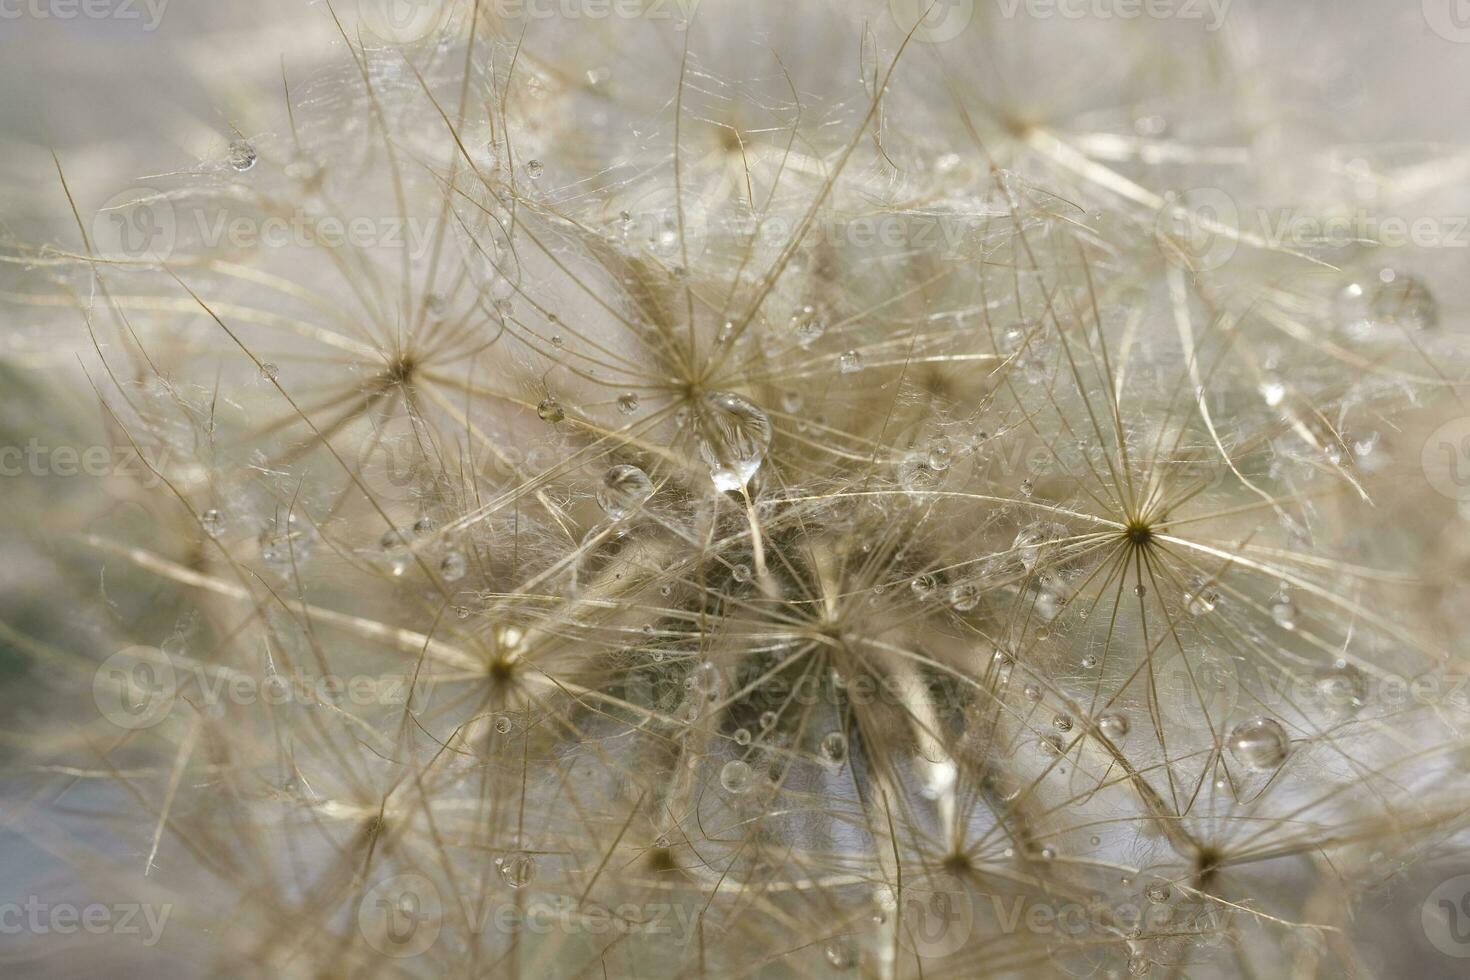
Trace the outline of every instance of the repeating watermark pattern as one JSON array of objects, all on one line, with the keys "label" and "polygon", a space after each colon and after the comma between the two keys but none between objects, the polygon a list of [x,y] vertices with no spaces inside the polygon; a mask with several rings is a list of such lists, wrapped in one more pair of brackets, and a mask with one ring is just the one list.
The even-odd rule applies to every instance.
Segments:
[{"label": "repeating watermark pattern", "polygon": [[1210,271],[1226,265],[1243,244],[1257,248],[1303,252],[1340,250],[1359,245],[1372,245],[1383,249],[1470,249],[1470,215],[1382,215],[1364,208],[1335,212],[1299,207],[1241,209],[1229,193],[1218,187],[1198,187],[1168,194],[1156,217],[1155,230],[1161,249],[1175,262],[1193,270]]},{"label": "repeating watermark pattern", "polygon": [[915,40],[930,44],[939,44],[955,39],[968,28],[974,17],[977,0],[889,0],[890,13],[901,31],[910,32]]},{"label": "repeating watermark pattern", "polygon": [[37,20],[73,21],[80,20],[130,22],[139,24],[144,32],[155,32],[161,24],[171,0],[0,0],[0,21]]},{"label": "repeating watermark pattern", "polygon": [[1433,431],[1426,440],[1421,451],[1421,467],[1427,482],[1435,491],[1448,498],[1462,502],[1470,501],[1470,417],[1459,417],[1446,422]]},{"label": "repeating watermark pattern", "polygon": [[934,959],[946,957],[958,951],[970,940],[975,924],[975,904],[969,892],[957,877],[944,873],[939,873],[908,884],[905,888],[900,905],[902,915],[898,931],[900,944],[906,949],[923,958]]},{"label": "repeating watermark pattern", "polygon": [[159,942],[173,910],[172,904],[153,904],[132,902],[90,903],[81,905],[67,902],[49,902],[32,894],[23,900],[0,903],[0,935],[56,935],[65,936],[81,934],[135,937],[146,946],[153,947]]},{"label": "repeating watermark pattern", "polygon": [[420,955],[432,947],[442,930],[444,911],[442,897],[432,881],[422,875],[407,874],[392,877],[377,883],[367,892],[359,905],[357,917],[358,928],[369,946],[388,957],[406,958]]},{"label": "repeating watermark pattern", "polygon": [[227,705],[248,706],[258,705],[319,704],[358,707],[403,705],[407,701],[410,681],[407,676],[395,674],[314,675],[270,673],[262,677],[224,669],[210,669],[200,663],[184,662],[155,647],[131,646],[116,652],[101,663],[93,677],[93,701],[104,718],[122,729],[139,730],[153,727],[166,719],[184,697],[200,710],[211,711]]},{"label": "repeating watermark pattern", "polygon": [[1434,33],[1447,40],[1456,43],[1470,43],[1470,0],[1422,0],[1422,11],[1426,22]]},{"label": "repeating watermark pattern", "polygon": [[136,480],[145,487],[153,488],[161,483],[160,473],[164,472],[169,460],[168,448],[94,445],[82,446],[66,444],[52,446],[32,437],[23,445],[0,445],[0,477],[13,478],[25,476],[41,478],[55,477],[60,478],[121,476]]},{"label": "repeating watermark pattern", "polygon": [[132,189],[113,196],[96,212],[91,229],[95,249],[102,258],[117,262],[156,264],[166,261],[183,241],[208,250],[225,248],[235,251],[298,248],[384,250],[407,251],[415,261],[427,257],[443,227],[440,221],[412,217],[320,214],[297,208],[288,214],[237,214],[225,208],[180,208],[163,195],[146,189]]},{"label": "repeating watermark pattern", "polygon": [[1436,949],[1447,956],[1462,959],[1470,958],[1470,874],[1463,874],[1449,879],[1439,884],[1424,900],[1421,907],[1421,923],[1426,937]]},{"label": "repeating watermark pattern", "polygon": [[452,0],[358,0],[357,6],[359,22],[366,36],[393,45],[412,45],[436,34],[445,27],[452,12]]},{"label": "repeating watermark pattern", "polygon": [[448,922],[478,935],[585,935],[599,937],[615,935],[648,936],[675,946],[687,946],[697,935],[698,908],[669,902],[622,903],[611,907],[592,901],[577,901],[567,896],[532,896],[521,902],[486,901],[484,896],[460,895],[458,909],[448,905],[441,890],[427,877],[415,873],[389,877],[371,887],[357,907],[357,925],[365,941],[376,951],[396,959],[420,956],[435,945]]},{"label": "repeating watermark pattern", "polygon": [[994,0],[1002,16],[1007,19],[1022,17],[1039,20],[1062,19],[1066,20],[1129,21],[1142,19],[1161,20],[1201,21],[1206,31],[1216,32],[1224,25],[1233,0]]}]

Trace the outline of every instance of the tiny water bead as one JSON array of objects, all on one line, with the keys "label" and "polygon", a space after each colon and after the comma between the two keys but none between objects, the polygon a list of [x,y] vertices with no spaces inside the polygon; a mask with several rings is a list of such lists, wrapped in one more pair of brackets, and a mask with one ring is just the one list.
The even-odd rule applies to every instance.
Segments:
[{"label": "tiny water bead", "polygon": [[759,724],[762,729],[770,729],[775,726],[777,719],[777,713],[773,711],[769,711],[762,712],[759,718]]},{"label": "tiny water bead", "polygon": [[1420,280],[1410,275],[1394,273],[1391,269],[1380,273],[1380,284],[1372,291],[1369,309],[1375,321],[1404,330],[1417,331],[1433,329],[1439,322],[1438,303],[1428,287]]},{"label": "tiny water bead", "polygon": [[1036,522],[1022,528],[1017,534],[1012,543],[1012,550],[1025,569],[1029,571],[1034,569],[1040,559],[1046,555],[1050,547],[1067,536],[1067,529],[1063,525],[1053,522]]},{"label": "tiny water bead", "polygon": [[826,329],[825,319],[819,315],[815,307],[809,304],[801,307],[791,316],[791,325],[798,345],[804,348],[809,347],[822,337]]},{"label": "tiny water bead", "polygon": [[772,428],[768,417],[758,406],[741,396],[728,392],[713,392],[705,395],[696,408],[697,441],[700,454],[710,471],[713,484],[720,493],[742,490],[763,464],[772,439]]},{"label": "tiny water bead", "polygon": [[595,493],[597,503],[612,520],[620,520],[639,509],[655,493],[652,481],[642,469],[630,464],[618,464],[608,469]]},{"label": "tiny water bead", "polygon": [[925,573],[919,575],[912,579],[910,584],[912,592],[916,597],[926,600],[932,596],[938,587],[937,578],[931,574]]},{"label": "tiny water bead", "polygon": [[957,612],[965,613],[972,610],[978,605],[980,598],[980,591],[977,586],[971,583],[962,583],[950,589],[949,598],[949,605]]},{"label": "tiny water bead", "polygon": [[565,417],[564,410],[558,401],[552,396],[548,396],[539,402],[536,409],[538,417],[543,421],[553,424],[561,422]]},{"label": "tiny water bead", "polygon": [[630,416],[637,412],[640,402],[638,396],[632,393],[624,393],[618,399],[617,403],[618,411],[625,416]]},{"label": "tiny water bead", "polygon": [[725,763],[720,772],[720,781],[723,788],[733,794],[742,794],[750,789],[752,782],[752,775],[750,767],[746,762],[739,760],[732,760]]},{"label": "tiny water bead", "polygon": [[734,565],[731,569],[731,574],[733,579],[738,583],[745,583],[750,581],[752,574],[750,567],[745,564],[742,563]]},{"label": "tiny water bead", "polygon": [[467,571],[467,561],[465,555],[461,552],[456,550],[446,553],[441,559],[439,568],[441,577],[448,581],[457,581],[463,578]]},{"label": "tiny water bead", "polygon": [[536,871],[536,862],[534,856],[527,854],[518,854],[500,861],[499,873],[502,879],[510,888],[517,889],[527,886],[534,879]]},{"label": "tiny water bead", "polygon": [[1151,902],[1156,904],[1166,902],[1172,894],[1172,889],[1169,883],[1163,880],[1155,879],[1148,884],[1145,890],[1145,896]]},{"label": "tiny water bead", "polygon": [[226,519],[220,510],[211,507],[200,515],[200,521],[201,527],[210,538],[219,538],[223,533],[226,527]]},{"label": "tiny water bead", "polygon": [[1316,672],[1316,691],[1324,704],[1334,710],[1351,713],[1362,707],[1366,703],[1369,688],[1368,679],[1364,673],[1344,660],[1338,660],[1332,665]]},{"label": "tiny water bead", "polygon": [[394,576],[400,576],[407,570],[412,560],[412,554],[408,547],[408,533],[400,529],[391,529],[382,535],[379,542],[381,549],[385,554],[390,570]]},{"label": "tiny water bead", "polygon": [[1098,719],[1098,728],[1101,734],[1110,740],[1115,740],[1126,736],[1130,729],[1130,722],[1126,715],[1114,712],[1102,715]]},{"label": "tiny water bead", "polygon": [[1202,616],[1214,611],[1219,601],[1219,594],[1216,590],[1206,587],[1202,587],[1194,591],[1185,594],[1186,606],[1189,613],[1194,616]]},{"label": "tiny water bead", "polygon": [[949,438],[944,436],[938,436],[930,440],[927,459],[928,467],[937,472],[942,472],[948,469],[952,463],[954,452],[953,444]]},{"label": "tiny water bead", "polygon": [[1296,608],[1293,599],[1285,593],[1279,593],[1271,599],[1270,611],[1274,622],[1283,629],[1290,631],[1296,628]]},{"label": "tiny water bead", "polygon": [[279,367],[275,363],[269,362],[261,362],[259,366],[259,371],[263,380],[270,382],[277,380],[279,373]]},{"label": "tiny water bead", "polygon": [[309,559],[316,543],[316,532],[308,522],[293,512],[276,520],[260,533],[258,543],[262,560],[275,571],[281,574],[290,574],[294,568],[303,564]]},{"label": "tiny water bead", "polygon": [[824,759],[830,763],[839,764],[846,760],[848,751],[848,743],[846,735],[840,731],[833,731],[826,734],[820,742],[820,751]]},{"label": "tiny water bead", "polygon": [[527,176],[533,179],[539,179],[544,173],[545,168],[543,163],[537,159],[529,159],[526,164],[526,170]]},{"label": "tiny water bead", "polygon": [[1283,727],[1273,719],[1259,718],[1239,724],[1231,733],[1228,744],[1231,753],[1237,761],[1251,769],[1264,772],[1276,769],[1284,762],[1289,752],[1289,739]]},{"label": "tiny water bead", "polygon": [[248,140],[238,139],[231,142],[226,159],[228,166],[237,172],[247,172],[255,166],[258,160],[258,155],[254,147]]},{"label": "tiny water bead", "polygon": [[855,349],[849,349],[840,355],[838,363],[840,374],[853,374],[863,370],[864,365],[861,353]]},{"label": "tiny water bead", "polygon": [[495,718],[494,727],[497,733],[502,734],[507,734],[512,730],[513,724],[508,715],[500,715]]},{"label": "tiny water bead", "polygon": [[1099,660],[1095,655],[1087,654],[1082,657],[1081,662],[1082,667],[1089,670],[1094,669],[1098,666]]},{"label": "tiny water bead", "polygon": [[733,734],[733,739],[737,745],[744,746],[751,744],[752,736],[748,729],[742,728],[738,728]]},{"label": "tiny water bead", "polygon": [[1052,721],[1053,726],[1058,732],[1065,733],[1070,732],[1073,726],[1073,720],[1068,714],[1057,714]]}]

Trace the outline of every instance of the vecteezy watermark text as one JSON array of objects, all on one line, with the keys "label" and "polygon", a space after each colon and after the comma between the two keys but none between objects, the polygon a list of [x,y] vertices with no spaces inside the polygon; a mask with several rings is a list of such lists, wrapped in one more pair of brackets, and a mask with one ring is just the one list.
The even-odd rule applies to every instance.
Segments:
[{"label": "vecteezy watermark text", "polygon": [[153,947],[158,943],[173,909],[171,904],[154,905],[145,903],[127,902],[78,904],[66,902],[49,903],[34,894],[20,901],[0,902],[0,935],[72,935],[77,934],[135,936],[146,946]]}]

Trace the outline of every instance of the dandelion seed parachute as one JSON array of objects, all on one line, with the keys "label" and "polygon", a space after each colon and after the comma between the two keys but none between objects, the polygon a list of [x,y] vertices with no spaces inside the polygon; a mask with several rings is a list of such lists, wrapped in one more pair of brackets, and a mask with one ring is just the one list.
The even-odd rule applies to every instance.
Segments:
[{"label": "dandelion seed parachute", "polygon": [[[978,5],[971,49],[912,36],[892,4],[707,3],[689,23],[612,17],[576,30],[461,3],[423,36],[382,38],[334,7],[342,34],[251,115],[274,121],[222,139],[215,158],[154,181],[119,213],[168,219],[166,248],[124,255],[86,219],[43,246],[6,242],[5,302],[73,338],[92,420],[19,362],[5,366],[63,422],[102,433],[148,464],[63,495],[24,481],[18,548],[58,597],[3,627],[34,708],[10,725],[9,829],[38,854],[33,875],[175,910],[157,948],[120,947],[129,961],[257,975],[791,975],[938,976],[1375,974],[1439,962],[1433,944],[1381,944],[1371,936],[1464,860],[1466,718],[1452,682],[1464,670],[1465,523],[1421,471],[1423,436],[1452,414],[1469,366],[1459,303],[1431,257],[1327,240],[1276,242],[1241,219],[1284,200],[1330,214],[1373,185],[1387,209],[1451,208],[1456,158],[1443,148],[1365,148],[1345,172],[1340,135],[1296,127],[1296,105],[1267,97],[1266,12],[1241,10],[1221,35],[1177,23],[1014,23]],[[50,948],[28,936],[27,965]]]}]

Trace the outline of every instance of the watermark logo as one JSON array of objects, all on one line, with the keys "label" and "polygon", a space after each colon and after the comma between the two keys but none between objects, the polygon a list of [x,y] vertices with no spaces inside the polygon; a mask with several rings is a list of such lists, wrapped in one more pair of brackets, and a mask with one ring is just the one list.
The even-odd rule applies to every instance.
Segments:
[{"label": "watermark logo", "polygon": [[251,706],[261,704],[273,706],[327,704],[345,707],[395,706],[407,703],[410,678],[396,674],[317,675],[270,673],[261,679],[243,672],[219,668],[211,670],[201,664],[179,660],[155,647],[133,646],[119,651],[103,661],[93,676],[93,700],[102,716],[122,729],[142,730],[161,723],[183,697],[204,711],[217,711],[224,705]]},{"label": "watermark logo", "polygon": [[158,263],[168,259],[177,243],[177,219],[174,209],[166,197],[153,190],[145,188],[132,188],[111,196],[95,213],[91,226],[93,246],[97,254],[108,261],[130,263]]},{"label": "watermark logo", "polygon": [[156,946],[173,911],[172,904],[156,905],[132,902],[76,904],[67,902],[51,903],[33,895],[22,901],[0,903],[0,935],[73,935],[81,932],[93,935],[111,935],[135,937],[147,947]]},{"label": "watermark logo", "polygon": [[95,703],[103,717],[118,727],[129,730],[147,729],[161,722],[170,712],[177,694],[178,679],[170,658],[156,647],[132,646],[116,652],[101,664],[93,676],[93,695]]},{"label": "watermark logo", "polygon": [[1448,421],[1440,426],[1426,439],[1421,452],[1421,467],[1427,481],[1435,491],[1450,499],[1463,502],[1470,499],[1470,417],[1460,417]]},{"label": "watermark logo", "polygon": [[1020,16],[1038,20],[1060,19],[1067,20],[1130,21],[1139,19],[1162,20],[1201,21],[1208,32],[1216,32],[1223,26],[1232,0],[996,0],[1002,16],[1010,20]]},{"label": "watermark logo", "polygon": [[1460,959],[1470,958],[1470,873],[1445,880],[1427,896],[1421,907],[1421,923],[1426,937],[1435,948],[1447,956]]},{"label": "watermark logo", "polygon": [[438,938],[443,924],[443,902],[438,890],[428,878],[414,873],[392,877],[378,883],[367,892],[359,905],[357,919],[359,930],[370,947],[384,955],[395,958],[408,958],[420,955],[429,949]]},{"label": "watermark logo", "polygon": [[955,953],[967,943],[974,929],[975,910],[972,898],[959,879],[946,873],[939,873],[906,885],[901,900],[900,944],[922,958],[941,958]]},{"label": "watermark logo", "polygon": [[1470,0],[1422,0],[1422,11],[1426,22],[1434,33],[1447,40],[1456,43],[1470,43]]},{"label": "watermark logo", "polygon": [[1238,241],[1239,211],[1232,197],[1220,188],[1202,187],[1168,195],[1155,221],[1155,235],[1161,249],[1169,260],[1192,271],[1210,271],[1220,268],[1234,255]]},{"label": "watermark logo", "polygon": [[105,20],[140,23],[144,32],[154,32],[160,25],[171,0],[0,0],[0,22],[25,19],[66,21],[83,20],[101,21]]},{"label": "watermark logo", "polygon": [[357,6],[360,25],[367,34],[391,45],[412,45],[441,31],[448,22],[450,4],[445,0],[358,0]]},{"label": "watermark logo", "polygon": [[900,30],[907,32],[912,30],[912,37],[916,40],[931,44],[943,43],[958,37],[972,22],[975,11],[975,0],[889,0],[890,13]]}]

